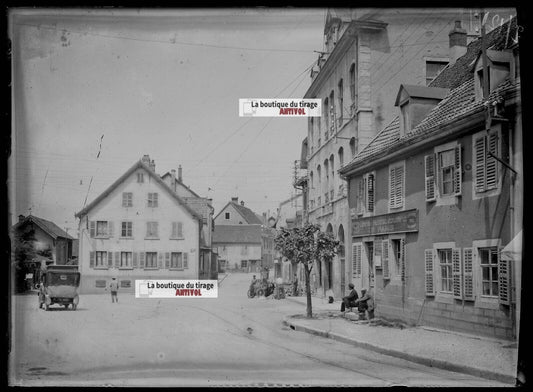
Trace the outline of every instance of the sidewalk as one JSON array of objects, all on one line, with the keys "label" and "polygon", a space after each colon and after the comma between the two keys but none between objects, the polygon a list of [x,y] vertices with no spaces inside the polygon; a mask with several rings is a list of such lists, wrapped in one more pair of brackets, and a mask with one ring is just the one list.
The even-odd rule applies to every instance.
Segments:
[{"label": "sidewalk", "polygon": [[355,322],[350,319],[356,319],[356,314],[347,313],[345,317],[340,316],[340,305],[338,301],[329,305],[325,299],[313,297],[313,314],[320,317],[311,320],[301,317],[305,313],[306,297],[287,297],[288,300],[301,304],[303,312],[299,315],[285,317],[284,323],[293,329],[333,339],[366,349],[429,366],[472,375],[515,385],[516,374],[517,352],[516,343],[512,342],[481,337],[449,331],[419,327],[408,327],[404,329],[379,325],[369,325],[366,321]]}]

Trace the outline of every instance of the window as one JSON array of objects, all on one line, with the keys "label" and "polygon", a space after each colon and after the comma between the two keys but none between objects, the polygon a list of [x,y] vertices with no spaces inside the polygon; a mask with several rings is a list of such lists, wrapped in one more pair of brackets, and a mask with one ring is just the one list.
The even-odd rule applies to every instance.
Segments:
[{"label": "window", "polygon": [[157,252],[146,252],[145,267],[146,268],[157,268]]},{"label": "window", "polygon": [[374,212],[374,207],[375,199],[374,201],[375,189],[375,173],[367,173],[360,178],[359,182],[357,200],[357,211],[360,216],[366,212]]},{"label": "window", "polygon": [[430,86],[429,85],[436,77],[446,66],[448,63],[448,61],[438,61],[432,60],[434,61],[427,60],[426,63],[426,86]]},{"label": "window", "polygon": [[454,186],[455,154],[454,150],[449,150],[438,153],[439,177],[439,188],[440,194],[444,196],[454,194]]},{"label": "window", "polygon": [[172,222],[172,231],[171,238],[183,238],[183,223],[181,222]]},{"label": "window", "polygon": [[121,280],[120,283],[120,287],[125,288],[130,288],[131,286],[131,280]]},{"label": "window", "polygon": [[344,158],[343,156],[344,154],[343,147],[340,147],[338,151],[339,159],[339,167],[342,167],[343,165]]},{"label": "window", "polygon": [[310,178],[310,188],[313,189],[314,187],[314,175],[312,171],[311,171],[309,176]]},{"label": "window", "polygon": [[394,261],[394,266],[395,270],[392,272],[397,276],[403,276],[404,260],[404,251],[403,247],[404,241],[403,239],[392,239],[391,242],[392,253],[392,257]]},{"label": "window", "polygon": [[172,252],[171,255],[171,261],[170,268],[177,269],[183,269],[183,262],[182,253],[180,252]]},{"label": "window", "polygon": [[143,183],[144,181],[144,174],[142,173],[137,173],[137,182],[139,183]]},{"label": "window", "polygon": [[148,199],[147,206],[150,207],[158,207],[158,193],[148,193]]},{"label": "window", "polygon": [[436,154],[425,155],[425,189],[426,201],[434,201],[438,199],[442,202],[448,203],[440,198],[448,196],[460,196],[462,192],[462,162],[461,153],[462,155],[461,145],[453,142],[435,148]]},{"label": "window", "polygon": [[132,236],[132,222],[122,222],[121,225],[121,236],[131,238]]},{"label": "window", "polygon": [[247,260],[241,260],[241,268],[247,268]]},{"label": "window", "polygon": [[404,167],[403,163],[395,166],[389,166],[389,208],[402,208],[404,203]]},{"label": "window", "polygon": [[352,137],[350,140],[349,144],[350,146],[351,156],[352,158],[355,157],[356,151],[356,142],[355,137]]},{"label": "window", "polygon": [[440,291],[446,293],[452,293],[453,289],[452,259],[452,249],[439,249],[437,253],[439,262],[440,270]]},{"label": "window", "polygon": [[132,195],[134,195],[130,192],[126,192],[122,193],[122,206],[125,207],[132,207]]},{"label": "window", "polygon": [[107,252],[105,251],[96,251],[96,254],[95,267],[103,267],[107,268],[108,266],[107,256]]},{"label": "window", "polygon": [[[330,120],[329,118],[330,114],[329,99],[326,97],[324,101],[324,109],[325,123],[324,121],[325,129],[325,133],[327,139],[327,136],[330,124]],[[320,137],[318,145],[320,146]]]},{"label": "window", "polygon": [[351,109],[351,115],[353,116],[355,113],[356,108],[357,104],[356,80],[355,64],[352,64],[349,71],[350,83],[350,87]]},{"label": "window", "polygon": [[339,114],[338,123],[339,127],[342,125],[343,121],[343,107],[344,109],[343,98],[344,93],[343,86],[343,79],[341,79],[338,84],[338,92],[339,110]]},{"label": "window", "polygon": [[482,193],[499,188],[500,166],[495,157],[501,157],[501,150],[500,133],[497,131],[491,131],[488,134],[484,131],[474,136],[473,148],[474,164],[474,184],[476,193]]},{"label": "window", "polygon": [[336,113],[335,106],[335,94],[333,89],[330,94],[329,100],[331,108],[330,109],[330,124],[327,125],[328,129],[330,129],[330,133],[333,134],[335,126]]},{"label": "window", "polygon": [[96,224],[96,236],[100,236],[104,237],[108,235],[108,222],[106,221],[97,221]]},{"label": "window", "polygon": [[408,102],[407,102],[400,106],[401,116],[401,117],[402,123],[401,121],[403,135],[405,135],[410,129],[409,114],[409,109]]},{"label": "window", "polygon": [[120,255],[120,265],[118,265],[122,268],[131,268],[132,266],[132,252],[121,252]]},{"label": "window", "polygon": [[158,222],[147,222],[147,230],[146,237],[149,238],[158,238]]},{"label": "window", "polygon": [[481,271],[481,294],[484,296],[498,297],[498,261],[499,263],[498,256],[497,247],[492,247],[488,248],[478,248]]},{"label": "window", "polygon": [[225,215],[225,220],[229,220],[230,218],[230,212],[226,212]]}]

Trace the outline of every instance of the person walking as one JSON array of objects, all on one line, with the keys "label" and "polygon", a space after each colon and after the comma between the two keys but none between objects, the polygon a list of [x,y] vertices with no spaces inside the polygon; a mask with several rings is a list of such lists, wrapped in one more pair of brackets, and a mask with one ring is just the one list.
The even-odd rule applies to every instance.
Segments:
[{"label": "person walking", "polygon": [[110,288],[112,303],[117,302],[118,304],[118,283],[115,277],[113,277],[109,287]]},{"label": "person walking", "polygon": [[355,306],[356,306],[356,302],[358,298],[358,295],[354,287],[353,283],[348,284],[351,291],[350,291],[349,295],[342,298],[341,308],[341,312],[345,312],[346,307],[347,308],[351,308]]}]

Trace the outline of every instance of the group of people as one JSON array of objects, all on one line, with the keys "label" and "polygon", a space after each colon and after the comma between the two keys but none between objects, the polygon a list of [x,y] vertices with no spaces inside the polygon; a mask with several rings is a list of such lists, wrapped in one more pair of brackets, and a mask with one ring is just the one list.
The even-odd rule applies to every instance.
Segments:
[{"label": "group of people", "polygon": [[368,319],[374,319],[374,303],[373,298],[369,290],[365,289],[361,289],[361,295],[360,299],[353,283],[349,283],[350,292],[347,296],[343,297],[341,305],[341,312],[345,312],[347,308],[352,308],[357,307],[359,315],[359,320],[366,320],[366,314],[368,311]]}]

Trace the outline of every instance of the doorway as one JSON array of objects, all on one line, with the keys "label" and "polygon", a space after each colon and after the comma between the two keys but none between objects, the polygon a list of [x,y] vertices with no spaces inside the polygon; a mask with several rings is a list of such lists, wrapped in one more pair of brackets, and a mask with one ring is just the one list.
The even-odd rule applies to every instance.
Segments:
[{"label": "doorway", "polygon": [[374,252],[374,243],[371,241],[367,242],[365,242],[366,251],[368,264],[368,288],[374,288],[374,258],[373,260]]}]

